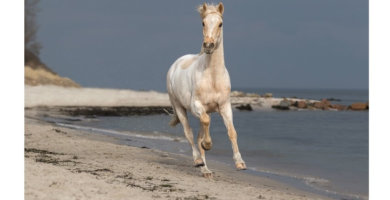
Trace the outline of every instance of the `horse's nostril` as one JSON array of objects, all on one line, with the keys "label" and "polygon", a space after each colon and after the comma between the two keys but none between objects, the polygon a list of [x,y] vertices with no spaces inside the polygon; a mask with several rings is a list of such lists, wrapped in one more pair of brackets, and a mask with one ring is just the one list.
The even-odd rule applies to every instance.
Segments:
[{"label": "horse's nostril", "polygon": [[208,43],[204,42],[203,45],[204,48],[214,48],[214,43]]}]

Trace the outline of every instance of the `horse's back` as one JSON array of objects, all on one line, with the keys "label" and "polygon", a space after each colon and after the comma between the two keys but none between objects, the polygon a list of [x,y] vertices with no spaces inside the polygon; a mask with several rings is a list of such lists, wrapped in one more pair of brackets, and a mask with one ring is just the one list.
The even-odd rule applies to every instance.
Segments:
[{"label": "horse's back", "polygon": [[187,71],[192,64],[194,64],[194,63],[198,57],[198,55],[194,54],[188,54],[179,58],[172,64],[168,73],[171,73],[172,76],[174,72],[175,73],[179,72],[179,73],[183,71]]}]

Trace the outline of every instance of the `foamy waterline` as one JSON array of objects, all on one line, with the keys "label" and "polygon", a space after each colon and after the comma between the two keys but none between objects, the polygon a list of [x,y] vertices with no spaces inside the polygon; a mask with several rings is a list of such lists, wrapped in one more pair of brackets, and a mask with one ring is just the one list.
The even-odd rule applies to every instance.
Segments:
[{"label": "foamy waterline", "polygon": [[269,177],[269,178],[283,182],[288,183],[299,189],[317,194],[326,196],[332,198],[336,199],[357,200],[365,200],[368,198],[353,194],[340,192],[325,188],[332,184],[331,181],[323,178],[306,176],[302,176],[268,170],[259,169],[256,167],[248,167],[248,172],[253,173],[257,175]]},{"label": "foamy waterline", "polygon": [[187,142],[186,140],[178,137],[172,137],[164,135],[160,135],[163,133],[155,132],[152,133],[157,134],[159,135],[150,135],[152,134],[145,135],[137,133],[126,131],[127,132],[107,129],[96,128],[92,127],[84,126],[69,124],[57,122],[54,123],[60,126],[79,130],[94,132],[119,136],[128,136],[146,139],[161,140],[173,141],[178,142],[184,143]]}]

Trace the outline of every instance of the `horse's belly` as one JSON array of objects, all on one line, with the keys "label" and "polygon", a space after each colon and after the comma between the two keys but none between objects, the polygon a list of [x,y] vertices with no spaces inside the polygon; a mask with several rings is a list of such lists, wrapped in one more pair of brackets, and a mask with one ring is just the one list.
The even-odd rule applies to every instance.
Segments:
[{"label": "horse's belly", "polygon": [[204,107],[207,112],[215,112],[219,110],[219,106],[225,103],[229,98],[228,95],[230,94],[223,92],[212,91],[201,94],[199,97],[200,102],[202,103]]},{"label": "horse's belly", "polygon": [[215,112],[219,111],[219,106],[217,102],[210,102],[212,103],[208,103],[205,105],[204,106],[207,113]]},{"label": "horse's belly", "polygon": [[178,102],[180,102],[181,106],[182,106],[187,109],[191,108],[190,107],[191,101],[191,96],[192,91],[191,86],[188,82],[185,81],[185,79],[181,79],[176,77],[176,79],[173,85],[173,89],[172,87],[173,93]]}]

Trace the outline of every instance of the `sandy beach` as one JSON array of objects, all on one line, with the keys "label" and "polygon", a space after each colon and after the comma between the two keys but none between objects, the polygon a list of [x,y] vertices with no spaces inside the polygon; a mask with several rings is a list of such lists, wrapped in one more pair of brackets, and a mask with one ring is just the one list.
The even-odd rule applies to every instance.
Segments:
[{"label": "sandy beach", "polygon": [[141,91],[127,90],[113,89],[91,88],[68,88],[50,85],[33,86],[25,85],[25,107],[49,106],[170,106],[169,98],[167,94],[153,91]]},{"label": "sandy beach", "polygon": [[[106,106],[118,105],[118,102],[111,101],[107,98],[94,101],[92,100],[101,95],[102,90],[83,92],[78,89],[74,90],[80,94],[67,94],[59,95],[52,91],[59,87],[46,86],[30,87],[25,90],[25,116],[25,199],[275,199],[328,199],[318,195],[298,190],[286,184],[263,177],[248,174],[212,160],[208,161],[208,165],[215,173],[212,179],[203,178],[199,170],[193,166],[191,155],[174,154],[152,149],[120,145],[117,139],[111,137],[74,129],[65,128],[40,120],[38,115],[46,114],[35,110],[35,106],[47,106],[46,115],[50,113],[50,106],[59,105],[72,101],[79,102],[66,104],[68,106],[90,105],[101,106],[103,101]],[[126,105],[140,105],[144,106],[157,105],[164,105],[164,94],[153,92],[134,92],[115,90],[105,90],[106,94],[111,93],[111,99],[122,99],[117,96],[122,95],[124,102],[132,102]],[[126,98],[133,95],[133,99]],[[147,98],[154,96],[157,98]]]}]

